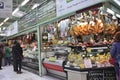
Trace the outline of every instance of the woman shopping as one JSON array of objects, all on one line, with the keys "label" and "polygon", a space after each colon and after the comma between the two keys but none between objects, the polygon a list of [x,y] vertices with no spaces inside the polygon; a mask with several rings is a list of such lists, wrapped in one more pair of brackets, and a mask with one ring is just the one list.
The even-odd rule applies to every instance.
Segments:
[{"label": "woman shopping", "polygon": [[114,41],[112,45],[110,53],[111,53],[111,58],[112,56],[115,60],[115,62],[114,66],[117,77],[118,79],[119,73],[119,69],[120,65],[119,67],[120,57],[120,31],[116,33],[114,37]]},{"label": "woman shopping", "polygon": [[12,64],[11,63],[11,58],[12,54],[8,44],[7,42],[5,45],[5,66],[8,65]]}]

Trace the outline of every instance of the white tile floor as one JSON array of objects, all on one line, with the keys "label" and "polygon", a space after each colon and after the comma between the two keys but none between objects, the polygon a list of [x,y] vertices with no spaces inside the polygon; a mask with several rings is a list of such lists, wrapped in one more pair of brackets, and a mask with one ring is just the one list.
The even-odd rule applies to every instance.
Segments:
[{"label": "white tile floor", "polygon": [[13,67],[11,66],[5,66],[5,68],[4,66],[2,70],[0,70],[0,80],[59,80],[61,79],[57,79],[49,76],[45,76],[41,77],[33,73],[29,72],[25,70],[22,70],[23,73],[21,74],[15,74],[17,73],[13,71]]}]

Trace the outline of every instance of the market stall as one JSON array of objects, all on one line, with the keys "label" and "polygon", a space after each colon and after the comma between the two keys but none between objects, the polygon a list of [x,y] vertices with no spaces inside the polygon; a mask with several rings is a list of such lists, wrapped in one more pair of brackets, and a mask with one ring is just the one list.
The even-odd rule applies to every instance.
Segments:
[{"label": "market stall", "polygon": [[[46,50],[45,52],[49,54],[45,54],[43,62],[43,66],[47,71],[48,74],[54,73],[54,71],[57,71],[56,75],[62,76],[64,75],[59,74],[59,72],[61,72],[68,75],[66,75],[63,77],[65,77],[69,80],[75,79],[80,79],[80,80],[84,78],[86,80],[99,79],[103,80],[112,79],[116,79],[115,74],[114,76],[115,72],[113,67],[114,66],[109,63],[109,59],[111,58],[110,53],[110,45],[112,44],[113,40],[113,36],[118,28],[118,19],[113,17],[115,16],[109,13],[110,8],[107,6],[106,8],[106,3],[100,3],[96,5],[95,5],[76,11],[75,14],[73,14],[64,18],[58,20],[47,24],[48,25],[43,26],[41,30],[42,30],[42,34],[46,33],[47,35],[47,40],[41,48]],[[67,55],[68,56],[60,56],[60,57],[62,60],[62,64],[59,64],[58,66],[59,60],[55,54],[59,53],[55,53],[54,50],[54,49],[59,48],[55,51],[59,51],[60,50],[62,52],[66,50],[68,52]],[[60,48],[61,46],[63,47],[64,45],[64,49],[61,49]],[[51,47],[51,51],[45,49],[50,49]],[[48,53],[51,52],[52,50],[52,53]],[[110,4],[108,1],[107,4],[109,3]],[[95,73],[94,75],[92,74]],[[110,73],[109,71],[110,69]]]},{"label": "market stall", "polygon": [[[113,40],[113,36],[119,29],[118,30],[119,17],[116,15],[119,14],[119,10],[113,1],[99,0],[48,0],[43,4],[34,10],[31,11],[22,18],[19,20],[19,24],[18,35],[13,35],[13,37],[18,37],[18,39],[16,38],[12,40],[19,40],[23,41],[21,46],[24,48],[24,56],[23,65],[33,71],[41,76],[48,74],[56,77],[57,76],[63,79],[74,80],[72,79],[77,79],[82,80],[83,78],[86,80],[91,80],[95,79],[104,80],[110,79],[115,80],[115,73],[113,67],[114,66],[109,63],[110,55],[110,45],[112,44]],[[110,11],[113,10],[113,12]]]}]

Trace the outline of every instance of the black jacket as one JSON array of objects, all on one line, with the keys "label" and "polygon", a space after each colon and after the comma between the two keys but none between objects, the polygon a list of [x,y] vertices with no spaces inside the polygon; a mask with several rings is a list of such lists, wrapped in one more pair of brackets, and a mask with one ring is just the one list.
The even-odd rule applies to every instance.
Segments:
[{"label": "black jacket", "polygon": [[21,48],[19,43],[15,43],[17,44],[13,45],[12,49],[13,57],[14,59],[18,60],[22,60],[23,56],[23,52],[22,48]]}]

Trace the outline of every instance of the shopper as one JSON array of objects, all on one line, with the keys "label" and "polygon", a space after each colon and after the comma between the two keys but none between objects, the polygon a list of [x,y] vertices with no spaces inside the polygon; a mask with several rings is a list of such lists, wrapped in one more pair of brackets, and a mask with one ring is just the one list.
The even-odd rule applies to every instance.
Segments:
[{"label": "shopper", "polygon": [[2,63],[3,51],[3,46],[4,45],[0,44],[0,70],[2,69],[1,65],[2,67]]},{"label": "shopper", "polygon": [[111,53],[111,57],[115,58],[115,62],[114,66],[116,73],[118,79],[119,73],[119,69],[120,55],[120,31],[116,33],[114,37],[114,41],[112,45],[110,53]]},{"label": "shopper", "polygon": [[16,63],[15,58],[15,46],[17,42],[18,41],[14,41],[13,45],[12,46],[12,52],[13,64],[13,68],[15,72],[17,72],[16,65],[15,61]]},{"label": "shopper", "polygon": [[12,64],[11,63],[11,51],[7,42],[5,45],[5,66],[8,65]]},{"label": "shopper", "polygon": [[15,42],[13,48],[12,49],[13,55],[14,67],[14,71],[16,71],[19,75],[19,73],[23,73],[21,71],[22,66],[23,52],[23,51],[19,43],[17,42]]}]

